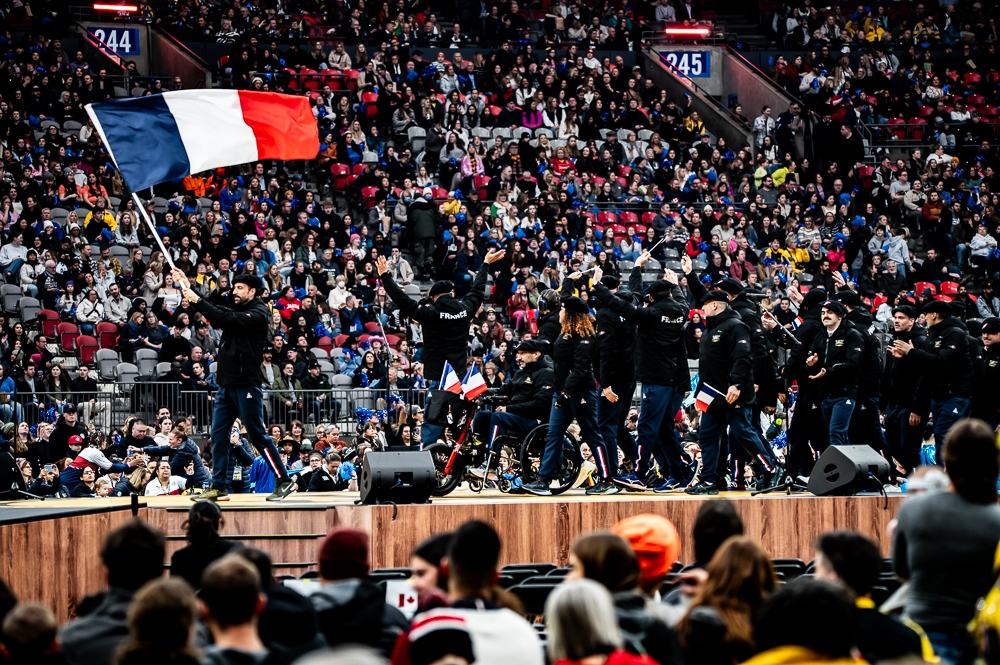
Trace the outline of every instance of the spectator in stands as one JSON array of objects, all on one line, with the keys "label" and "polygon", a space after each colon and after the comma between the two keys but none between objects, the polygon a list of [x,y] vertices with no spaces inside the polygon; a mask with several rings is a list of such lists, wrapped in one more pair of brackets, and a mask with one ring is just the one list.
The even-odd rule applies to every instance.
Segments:
[{"label": "spectator in stands", "polygon": [[705,581],[691,603],[687,613],[677,627],[685,652],[685,657],[721,665],[747,660],[755,651],[751,620],[764,601],[777,588],[777,579],[769,557],[750,538],[734,537],[724,542],[709,564]]},{"label": "spectator in stands", "polygon": [[220,537],[219,532],[224,523],[220,510],[215,503],[208,501],[198,501],[188,510],[188,518],[182,526],[185,530],[188,545],[174,553],[171,558],[171,575],[182,578],[195,589],[200,589],[203,572],[211,564],[239,546],[236,542]]},{"label": "spectator in stands", "polygon": [[60,652],[60,645],[57,635],[58,624],[51,611],[43,605],[32,603],[22,603],[17,605],[0,620],[0,652],[11,665],[58,665],[65,662]]},{"label": "spectator in stands", "polygon": [[136,595],[128,614],[128,637],[115,656],[115,664],[120,665],[167,665],[195,665],[201,662],[200,655],[193,646],[198,610],[198,602],[191,587],[182,581],[171,579],[157,579],[144,586]]},{"label": "spectator in stands", "polygon": [[[108,588],[77,609],[80,617],[61,628],[60,639],[68,665],[111,665],[116,649],[123,644],[126,636],[126,616],[136,591],[148,582],[161,577],[165,558],[165,541],[163,535],[139,520],[134,520],[106,534],[101,551],[101,559],[106,571]],[[158,630],[163,631],[163,625],[158,623]]]},{"label": "spectator in stands", "polygon": [[203,574],[199,598],[204,609],[204,621],[212,633],[213,645],[205,650],[203,662],[215,665],[234,665],[245,662],[249,659],[265,659],[269,651],[259,636],[258,621],[266,603],[258,570],[244,558],[236,555],[231,555],[222,558],[209,565]]},{"label": "spectator in stands", "polygon": [[944,444],[945,469],[952,484],[949,492],[912,498],[901,507],[893,542],[893,562],[896,575],[910,581],[910,593],[903,615],[917,624],[926,632],[935,652],[948,662],[958,664],[969,663],[974,658],[975,646],[960,626],[965,626],[975,611],[976,599],[984,595],[991,583],[992,558],[1000,538],[1000,509],[996,502],[996,484],[1000,468],[995,440],[991,429],[981,421],[963,420],[952,427]]},{"label": "spectator in stands", "polygon": [[385,602],[385,596],[381,589],[367,580],[369,569],[369,550],[367,533],[352,528],[340,527],[331,532],[324,541],[319,552],[319,571],[324,587],[309,597],[318,615],[320,629],[330,646],[348,643],[361,644],[377,649],[386,657],[390,655],[398,636],[408,628],[408,622],[398,610]]}]

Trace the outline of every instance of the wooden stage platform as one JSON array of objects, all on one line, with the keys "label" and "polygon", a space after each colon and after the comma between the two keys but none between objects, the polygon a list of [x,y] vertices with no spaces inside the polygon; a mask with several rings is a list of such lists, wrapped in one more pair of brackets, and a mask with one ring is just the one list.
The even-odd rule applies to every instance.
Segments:
[{"label": "wooden stage platform", "polygon": [[[281,502],[265,502],[263,495],[236,495],[220,505],[225,521],[223,535],[268,552],[274,561],[276,573],[299,575],[315,566],[320,541],[333,527],[351,525],[371,534],[373,568],[407,566],[412,548],[433,533],[451,530],[468,520],[479,519],[492,524],[502,536],[504,563],[551,562],[565,566],[572,541],[581,533],[608,528],[622,518],[643,513],[661,514],[673,521],[682,537],[682,562],[693,559],[692,526],[701,502],[715,498],[691,497],[684,494],[624,493],[611,496],[586,497],[581,488],[558,497],[513,496],[489,491],[479,494],[461,490],[425,505],[354,505],[358,493],[296,494]],[[80,598],[102,588],[105,581],[98,551],[105,533],[132,518],[133,507],[129,499],[70,499],[0,503],[0,577],[8,582],[20,598],[37,600],[53,607],[62,621],[69,617]],[[744,521],[747,535],[758,540],[773,557],[813,558],[813,542],[820,533],[836,529],[853,529],[877,540],[886,556],[890,547],[885,530],[906,495],[842,497],[817,497],[806,494],[750,497],[746,492],[727,492],[720,496],[733,502]],[[168,556],[185,545],[182,526],[191,502],[187,497],[140,497],[135,515],[167,534]]]}]

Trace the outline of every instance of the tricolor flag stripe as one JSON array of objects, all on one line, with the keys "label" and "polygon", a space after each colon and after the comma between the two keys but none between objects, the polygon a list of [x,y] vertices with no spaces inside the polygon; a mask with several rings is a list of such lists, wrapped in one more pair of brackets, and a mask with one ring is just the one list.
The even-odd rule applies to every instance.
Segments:
[{"label": "tricolor flag stripe", "polygon": [[87,112],[130,188],[136,190],[210,169],[267,159],[293,160],[315,158],[319,148],[318,129],[306,97],[248,91],[198,89],[179,91],[105,103],[86,105]]},{"label": "tricolor flag stripe", "polygon": [[487,391],[487,386],[483,378],[476,365],[473,365],[467,373],[462,382],[462,390],[467,400],[472,400]]},{"label": "tricolor flag stripe", "polygon": [[707,411],[715,398],[724,394],[720,391],[707,384],[703,383],[696,396],[695,402],[695,406],[698,410],[703,412]]},{"label": "tricolor flag stripe", "polygon": [[463,390],[462,384],[454,370],[447,360],[444,365],[440,382],[439,389],[457,394],[461,394]]}]

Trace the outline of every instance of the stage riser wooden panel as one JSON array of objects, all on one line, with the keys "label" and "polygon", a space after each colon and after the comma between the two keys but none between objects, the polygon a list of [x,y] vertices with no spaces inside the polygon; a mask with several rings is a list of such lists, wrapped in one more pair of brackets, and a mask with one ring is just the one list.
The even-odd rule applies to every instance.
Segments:
[{"label": "stage riser wooden panel", "polygon": [[[61,623],[69,619],[78,603],[87,595],[102,590],[106,585],[104,571],[99,552],[105,534],[133,519],[130,510],[118,511],[28,522],[19,524],[0,525],[0,578],[4,579],[21,601],[35,601],[45,604],[55,612],[57,620]],[[138,518],[147,519],[147,508],[139,508]]]},{"label": "stage riser wooden panel", "polygon": [[[392,506],[331,507],[338,517],[337,523],[355,524],[372,534],[373,566],[378,567],[407,566],[412,549],[429,535],[454,529],[470,519],[480,519],[494,526],[503,538],[503,563],[548,562],[566,565],[571,544],[581,534],[610,527],[625,517],[645,513],[662,514],[675,524],[682,539],[681,559],[689,563],[694,556],[691,533],[701,501],[646,498],[631,499],[626,496],[616,501],[595,501],[584,499],[530,501],[491,504],[470,502],[399,506],[395,521]],[[774,558],[787,557],[809,560],[814,556],[813,545],[819,534],[838,529],[855,530],[877,541],[883,553],[888,556],[891,546],[885,531],[904,497],[889,497],[887,511],[882,497],[840,497],[820,498],[810,497],[739,498],[731,500],[744,521],[747,535],[758,541]]]},{"label": "stage riser wooden panel", "polygon": [[[244,547],[257,548],[268,553],[275,565],[307,563],[311,565],[316,562],[318,550],[322,542],[323,535],[311,538],[263,538],[239,537],[234,539]],[[187,545],[186,540],[176,540],[172,539],[167,541],[167,560],[168,564],[173,553]]]}]

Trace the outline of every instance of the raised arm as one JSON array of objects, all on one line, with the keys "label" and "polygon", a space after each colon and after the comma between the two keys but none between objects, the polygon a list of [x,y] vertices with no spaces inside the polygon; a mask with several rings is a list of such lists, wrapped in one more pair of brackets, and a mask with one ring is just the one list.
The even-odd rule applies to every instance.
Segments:
[{"label": "raised arm", "polygon": [[490,265],[502,259],[505,255],[505,250],[494,251],[492,250],[483,258],[483,263],[480,267],[474,279],[469,292],[462,300],[463,306],[470,316],[474,316],[482,304],[485,296],[485,287]]}]

